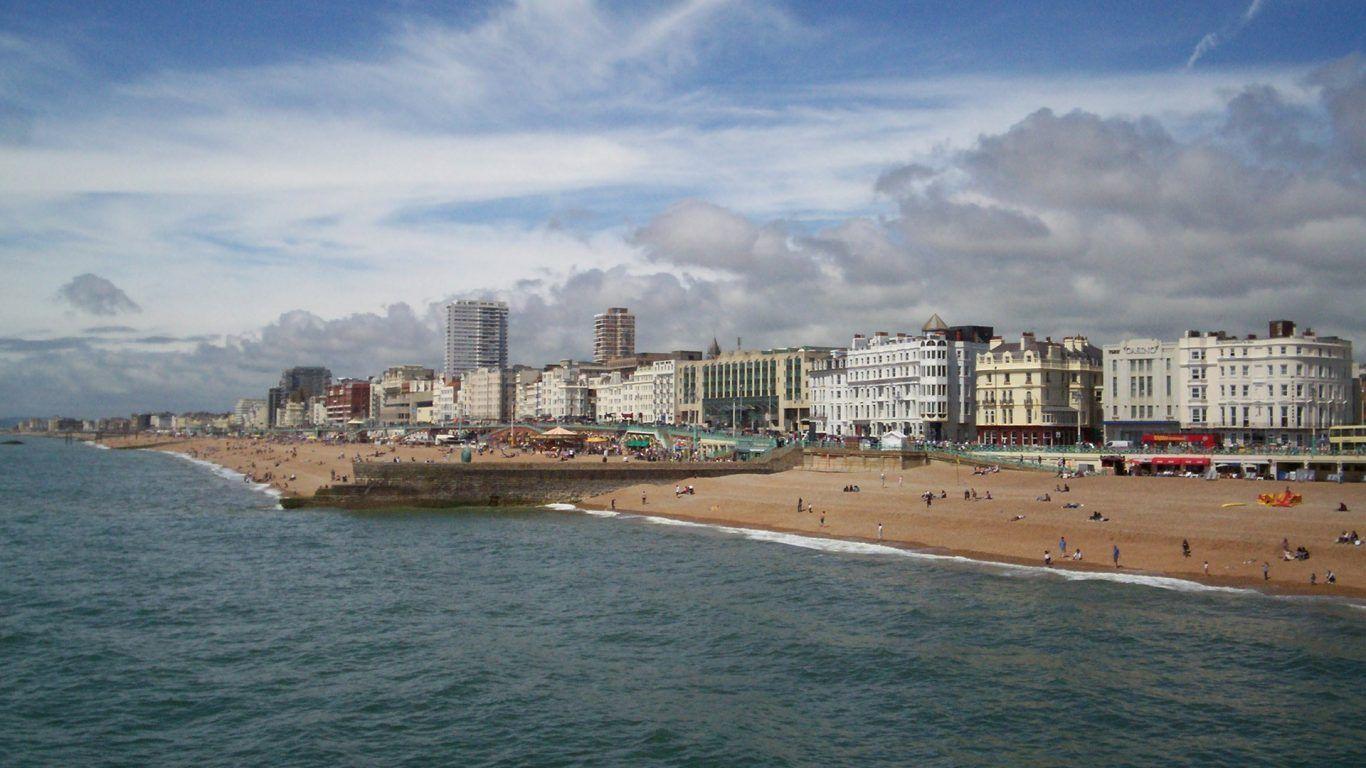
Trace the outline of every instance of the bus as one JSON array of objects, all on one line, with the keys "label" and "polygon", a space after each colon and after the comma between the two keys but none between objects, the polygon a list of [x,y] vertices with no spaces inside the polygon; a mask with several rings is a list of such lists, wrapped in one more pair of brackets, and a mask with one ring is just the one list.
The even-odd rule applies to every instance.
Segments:
[{"label": "bus", "polygon": [[1357,453],[1366,453],[1366,425],[1345,425],[1328,427],[1328,441],[1333,450],[1342,452]]}]

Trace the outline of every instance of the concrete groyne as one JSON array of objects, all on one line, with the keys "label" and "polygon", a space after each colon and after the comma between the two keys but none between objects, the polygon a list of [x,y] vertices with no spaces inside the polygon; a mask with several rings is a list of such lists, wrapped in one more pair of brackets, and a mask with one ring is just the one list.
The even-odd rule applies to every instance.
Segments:
[{"label": "concrete groyne", "polygon": [[774,450],[761,459],[744,462],[650,462],[568,463],[558,464],[515,462],[442,463],[438,464],[354,462],[354,482],[322,488],[313,497],[293,497],[281,501],[287,506],[329,506],[349,508],[491,506],[528,506],[552,503],[569,503],[634,485],[678,483],[690,478],[711,477],[739,474],[770,474],[802,466],[802,449],[791,446]]}]

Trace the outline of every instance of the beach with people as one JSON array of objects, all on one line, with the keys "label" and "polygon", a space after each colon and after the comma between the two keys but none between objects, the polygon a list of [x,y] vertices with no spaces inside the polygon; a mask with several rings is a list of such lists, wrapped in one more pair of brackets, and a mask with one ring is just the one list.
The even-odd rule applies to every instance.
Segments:
[{"label": "beach with people", "polygon": [[[1276,592],[1366,598],[1366,546],[1355,533],[1366,530],[1366,484],[1295,483],[1292,490],[1304,498],[1300,505],[1288,508],[1263,506],[1258,496],[1285,493],[1288,484],[1268,481],[1102,476],[1058,478],[1047,472],[1004,469],[989,471],[943,462],[897,470],[897,482],[883,482],[884,470],[841,471],[798,469],[772,474],[744,474],[631,486],[577,502],[579,507],[893,545],[996,562],[1040,565],[1046,549],[1054,569],[1103,570],[1170,576],[1223,586],[1250,587]],[[394,445],[201,437],[176,440],[116,438],[103,441],[111,447],[152,447],[220,465],[293,496],[310,496],[323,486],[349,482],[355,460],[409,463],[459,463],[464,446]],[[508,463],[603,462],[601,454],[579,453],[571,457],[550,452],[495,447],[471,451],[471,461]],[[610,462],[631,460],[626,456],[611,455]]]}]

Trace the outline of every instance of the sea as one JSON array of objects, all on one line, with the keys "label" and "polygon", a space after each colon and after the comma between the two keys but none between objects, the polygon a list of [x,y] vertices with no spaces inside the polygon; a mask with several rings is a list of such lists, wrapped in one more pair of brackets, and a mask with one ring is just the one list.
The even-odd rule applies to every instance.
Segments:
[{"label": "sea", "polygon": [[108,450],[26,437],[22,446],[0,446],[0,766],[1253,766],[1366,766],[1366,611],[1348,602],[1209,588],[1176,579],[1096,578],[923,555],[879,547],[562,508],[381,511],[282,510],[274,497],[230,472],[157,452]]}]

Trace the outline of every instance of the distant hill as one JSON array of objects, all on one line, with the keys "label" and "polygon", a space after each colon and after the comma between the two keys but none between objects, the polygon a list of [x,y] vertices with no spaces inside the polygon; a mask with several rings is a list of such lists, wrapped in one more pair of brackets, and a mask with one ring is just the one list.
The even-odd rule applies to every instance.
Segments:
[{"label": "distant hill", "polygon": [[20,422],[31,417],[0,417],[0,429],[12,429],[18,426]]}]

